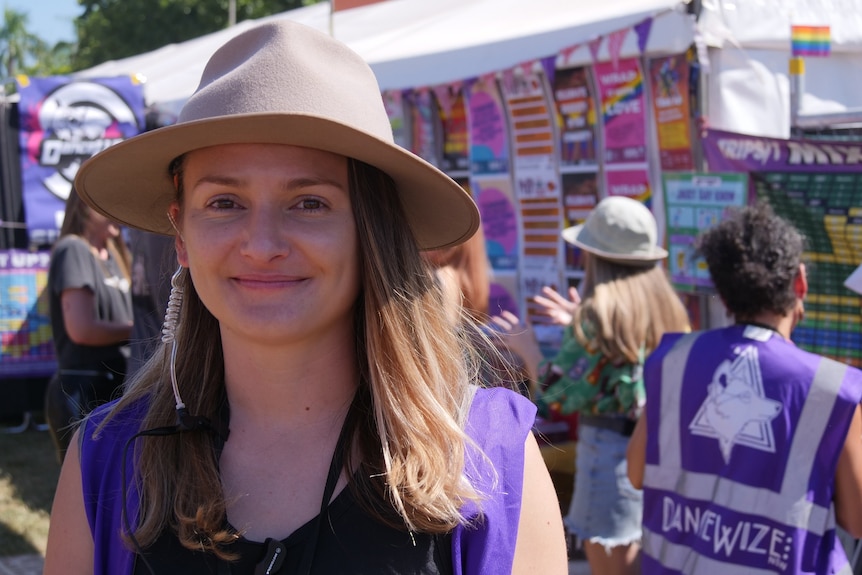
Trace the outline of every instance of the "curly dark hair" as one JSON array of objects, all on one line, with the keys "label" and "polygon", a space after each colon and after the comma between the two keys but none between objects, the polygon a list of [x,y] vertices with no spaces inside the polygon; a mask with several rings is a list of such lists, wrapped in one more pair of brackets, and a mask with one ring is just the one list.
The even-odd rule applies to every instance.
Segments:
[{"label": "curly dark hair", "polygon": [[793,308],[796,298],[794,287],[804,246],[804,238],[792,224],[774,213],[773,209],[766,202],[751,206],[733,209],[722,222],[702,233],[696,241],[695,248],[705,259],[714,285],[729,311],[737,320],[749,319],[764,311],[784,315]]}]

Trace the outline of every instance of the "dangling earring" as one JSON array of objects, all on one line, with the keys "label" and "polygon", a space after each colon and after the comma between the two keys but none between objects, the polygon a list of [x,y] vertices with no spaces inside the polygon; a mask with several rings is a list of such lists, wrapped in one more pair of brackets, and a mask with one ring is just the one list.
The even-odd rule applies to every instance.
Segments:
[{"label": "dangling earring", "polygon": [[179,266],[177,270],[173,275],[171,279],[171,290],[162,331],[162,343],[171,343],[170,368],[170,374],[173,391],[175,397],[177,410],[184,409],[185,405],[182,400],[179,391],[176,376],[176,359],[177,351],[176,330],[183,298],[184,291],[180,284],[180,279],[184,271],[184,267]]}]

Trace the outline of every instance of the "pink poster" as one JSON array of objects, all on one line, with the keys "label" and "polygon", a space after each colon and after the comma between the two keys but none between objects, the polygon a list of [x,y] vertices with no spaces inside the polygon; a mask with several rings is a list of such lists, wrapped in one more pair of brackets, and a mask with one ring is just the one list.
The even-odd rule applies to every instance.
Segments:
[{"label": "pink poster", "polygon": [[510,179],[506,175],[499,178],[472,179],[471,188],[481,215],[483,230],[485,235],[488,257],[493,270],[516,270],[518,259],[518,228],[516,208]]},{"label": "pink poster", "polygon": [[501,97],[497,83],[493,76],[487,76],[478,79],[471,83],[467,91],[469,101],[466,110],[468,118],[470,161],[472,174],[488,174],[509,173],[508,136],[506,126],[506,120]]},{"label": "pink poster", "polygon": [[604,122],[605,164],[638,163],[646,162],[646,136],[645,107],[643,89],[643,75],[639,59],[635,58],[620,59],[615,67],[612,62],[600,62],[595,64],[594,68]]},{"label": "pink poster", "polygon": [[605,172],[607,196],[626,196],[640,201],[651,209],[651,190],[649,180],[649,175],[647,169],[632,169],[630,170],[609,170]]}]

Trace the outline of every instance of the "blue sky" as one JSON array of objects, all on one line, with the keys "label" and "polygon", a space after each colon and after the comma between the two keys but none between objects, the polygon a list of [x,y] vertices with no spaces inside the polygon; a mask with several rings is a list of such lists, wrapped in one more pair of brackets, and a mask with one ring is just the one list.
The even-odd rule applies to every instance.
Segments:
[{"label": "blue sky", "polygon": [[0,4],[5,8],[10,8],[28,15],[28,29],[51,45],[61,40],[72,42],[75,38],[73,22],[74,18],[82,12],[82,7],[78,5],[77,0],[0,0]]}]

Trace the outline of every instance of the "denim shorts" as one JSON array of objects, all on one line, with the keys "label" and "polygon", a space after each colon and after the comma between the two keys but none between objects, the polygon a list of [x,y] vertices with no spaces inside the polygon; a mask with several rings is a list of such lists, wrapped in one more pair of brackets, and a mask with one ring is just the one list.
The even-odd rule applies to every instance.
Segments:
[{"label": "denim shorts", "polygon": [[581,540],[603,545],[607,549],[640,541],[642,532],[643,497],[641,491],[634,488],[627,477],[626,450],[629,438],[617,432],[588,425],[579,425],[578,435],[574,491],[568,514],[564,520],[567,528]]}]

